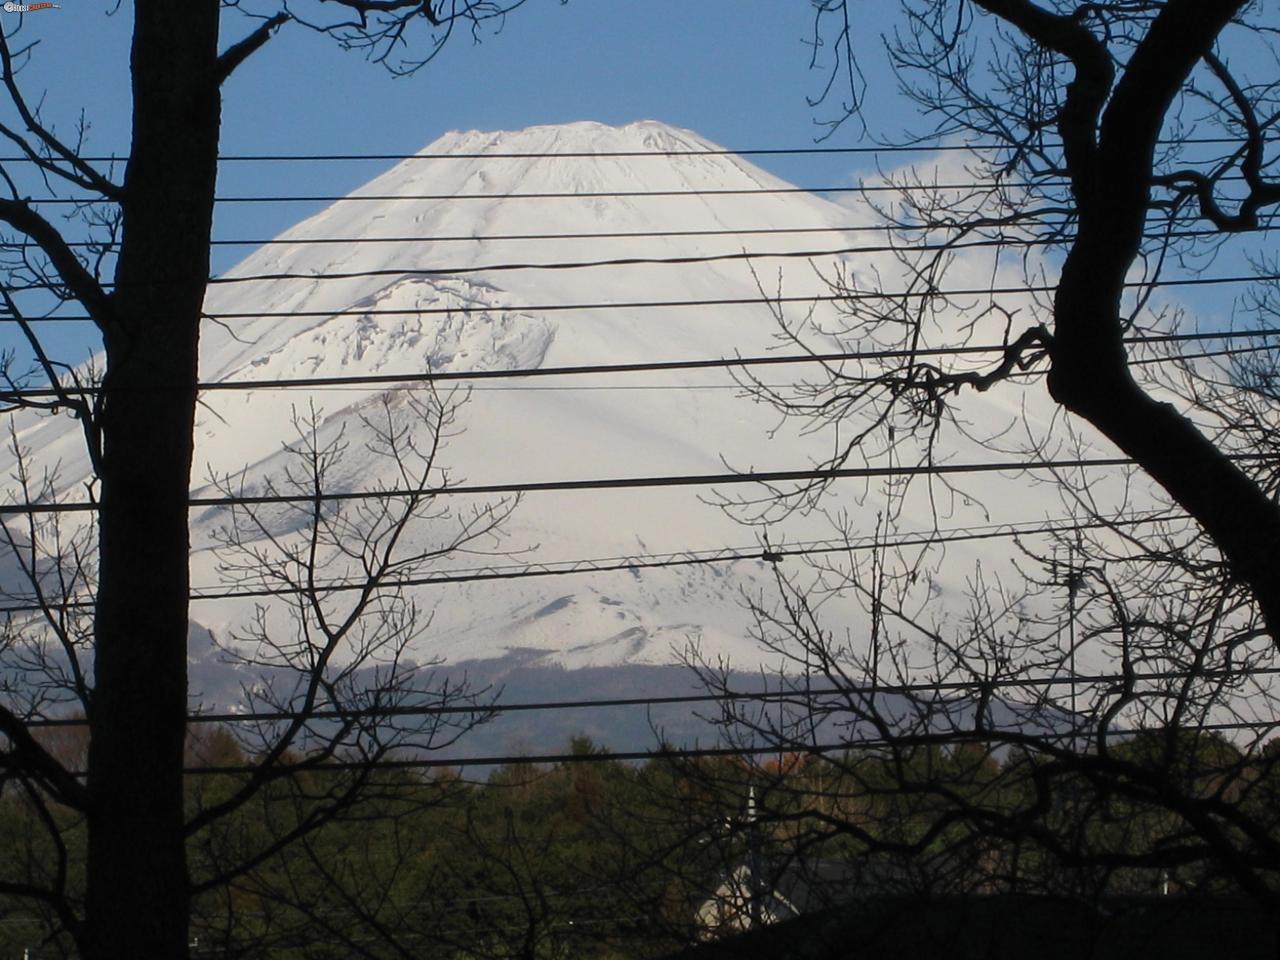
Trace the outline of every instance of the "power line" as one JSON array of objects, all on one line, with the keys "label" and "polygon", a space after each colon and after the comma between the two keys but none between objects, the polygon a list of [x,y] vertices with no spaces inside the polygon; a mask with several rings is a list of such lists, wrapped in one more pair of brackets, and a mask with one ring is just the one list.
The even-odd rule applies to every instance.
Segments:
[{"label": "power line", "polygon": [[[964,743],[974,742],[997,743],[1006,738],[1021,739],[1028,731],[1017,728],[985,727],[981,730],[948,730],[904,734],[899,737],[853,737],[838,742],[817,743],[791,739],[763,746],[692,747],[606,753],[573,753],[446,758],[386,758],[368,761],[332,761],[313,763],[299,762],[297,772],[382,769],[387,770],[405,770],[447,767],[493,767],[513,765],[672,761],[688,759],[737,758],[796,753],[819,756],[851,750],[894,746],[903,742]],[[1196,731],[1271,731],[1280,727],[1278,720],[1260,720],[1194,724],[1185,728]],[[183,772],[192,775],[251,775],[260,769],[252,765],[236,766],[186,766]],[[1143,727],[1111,730],[1115,737],[1129,737],[1143,732]],[[1066,734],[1040,733],[1039,738],[1049,740]],[[83,771],[71,776],[84,777]]]},{"label": "power line", "polygon": [[[857,254],[950,252],[954,250],[1065,245],[1070,239],[1004,238],[987,238],[981,240],[918,244],[910,247],[892,244],[852,246],[791,251],[739,251],[710,254],[691,254],[650,257],[636,256],[574,261],[508,262],[423,268],[405,268],[397,267],[358,271],[307,273],[285,271],[229,277],[215,277],[208,280],[209,285],[226,285],[253,282],[302,279],[313,282],[390,276],[405,277],[430,277],[513,271],[563,271],[634,266],[679,266],[726,262],[778,259],[813,259],[825,257],[843,257]],[[1215,231],[1188,232],[1189,236],[1218,235]]]},{"label": "power line", "polygon": [[[1103,674],[1063,674],[906,683],[786,687],[773,689],[636,697],[624,697],[461,705],[457,704],[337,709],[201,713],[189,715],[185,721],[192,725],[409,718],[574,710],[689,705],[710,703],[757,702],[810,702],[838,697],[914,696],[921,694],[949,694],[981,689],[998,689],[1072,687],[1108,684],[1125,678],[1120,673]],[[1137,672],[1130,678],[1134,684],[1189,680],[1220,681],[1242,676],[1280,676],[1280,667],[1258,667],[1245,670],[1174,670]],[[41,718],[24,721],[29,728],[87,727],[86,717],[69,718]]]},{"label": "power line", "polygon": [[[864,155],[976,151],[1007,149],[1009,145],[972,145],[940,144],[935,145],[892,145],[857,147],[809,145],[798,147],[754,148],[738,150],[727,148],[709,148],[542,152],[513,152],[509,151],[353,154],[349,153],[219,155],[218,162],[376,162],[450,160],[521,159],[556,160],[561,159],[652,158],[720,156],[847,155]],[[81,162],[96,163],[126,162],[128,153],[116,156],[80,157]],[[0,157],[0,163],[38,163],[26,155],[20,156]],[[1181,143],[1234,143],[1238,141],[1205,139],[1177,141]]]},{"label": "power line", "polygon": [[[481,385],[468,388],[468,392],[583,391],[651,391],[664,392],[733,391],[750,393],[759,390],[772,391],[781,397],[783,391],[796,389],[796,382],[766,383],[762,381],[753,381],[748,384],[735,382],[731,383],[565,384],[556,385],[536,384]],[[1130,366],[1158,366],[1194,360],[1242,356],[1277,351],[1277,346],[1270,344],[1227,347],[1221,349],[1179,353],[1171,356],[1137,357],[1127,361]],[[366,392],[368,388],[349,384],[339,384],[325,389]],[[382,392],[393,392],[416,389],[412,384],[396,382]],[[1010,380],[1035,375],[1035,370],[1027,369],[1010,374]],[[287,388],[293,385],[292,380],[267,381],[273,387]],[[15,394],[0,392],[0,400]],[[73,395],[81,391],[71,389],[63,393]],[[54,391],[44,391],[46,396],[56,395]],[[239,382],[229,382],[225,386],[234,387]],[[921,351],[917,356],[926,356],[928,351]]]},{"label": "power line", "polygon": [[1129,366],[1153,366],[1194,360],[1244,356],[1244,355],[1274,352],[1278,348],[1271,344],[1254,345],[1245,346],[1227,347],[1219,349],[1180,353],[1174,356],[1141,357],[1128,360]]},{"label": "power line", "polygon": [[[287,154],[225,154],[218,157],[219,162],[316,162],[508,159],[615,158],[638,157],[822,155],[863,155],[950,152],[998,152],[1023,146],[1007,143],[934,144],[916,143],[845,147],[822,144],[808,144],[797,147],[759,147],[740,149],[719,147],[633,150],[438,152],[358,154],[347,153]],[[1222,137],[1189,137],[1157,140],[1157,145],[1239,145],[1241,139]],[[82,163],[124,163],[130,154],[126,151],[118,155],[78,157]],[[0,158],[0,163],[46,163],[50,161],[23,155]],[[1061,144],[1046,143],[1039,146],[1045,150],[1060,150]]]},{"label": "power line", "polygon": [[[1135,459],[1127,457],[1109,457],[967,463],[924,464],[916,466],[897,466],[765,471],[746,471],[738,473],[695,474],[501,483],[358,491],[188,497],[187,507],[197,508],[302,504],[417,498],[425,499],[440,496],[494,496],[549,492],[686,487],[751,484],[800,483],[846,479],[898,478],[920,476],[943,476],[1001,472],[1078,469],[1135,465]],[[96,512],[101,505],[88,501],[0,504],[0,516],[15,516]],[[1236,462],[1253,462],[1271,459],[1271,454],[1232,454],[1226,458]]]},{"label": "power line", "polygon": [[[458,243],[623,239],[657,239],[751,235],[803,235],[808,234],[925,231],[933,232],[944,228],[931,226],[849,225],[813,227],[761,227],[673,230],[618,231],[539,233],[377,236],[297,238],[283,236],[255,239],[212,239],[213,246],[244,246],[350,244],[354,245],[386,243],[401,244]],[[119,241],[74,241],[67,245],[78,248],[111,248],[119,246]],[[39,248],[40,244],[32,240],[3,245],[14,248]],[[1217,231],[1205,230],[1204,235],[1218,235]],[[1059,224],[1038,223],[1039,226],[1059,226]],[[1267,230],[1268,226],[1258,226],[1258,231]]]},{"label": "power line", "polygon": [[[972,296],[1020,295],[1056,292],[1057,284],[950,289],[929,289],[918,291],[856,291],[811,295],[774,296],[764,295],[749,297],[564,304],[490,305],[389,309],[351,309],[335,311],[292,311],[220,312],[211,316],[222,320],[241,319],[395,315],[444,315],[495,312],[552,312],[668,308],[833,302],[894,301],[931,298],[942,299]],[[1124,287],[1145,289],[1263,282],[1280,280],[1280,274],[1255,274],[1218,277],[1198,277],[1157,281],[1125,281]]]},{"label": "power line", "polygon": [[[600,753],[515,754],[450,758],[424,757],[406,758],[384,757],[366,760],[337,760],[310,762],[304,759],[289,767],[276,767],[282,772],[289,771],[303,774],[375,769],[385,771],[443,768],[492,767],[519,765],[667,762],[691,759],[738,758],[800,753],[817,757],[844,751],[894,746],[903,742],[920,743],[925,741],[937,744],[978,742],[997,743],[1006,738],[1022,739],[1028,731],[1018,728],[985,727],[981,730],[935,730],[906,733],[898,737],[853,737],[835,742],[819,743],[790,739],[768,745],[665,748],[649,750]],[[1280,720],[1196,723],[1185,728],[1196,731],[1269,731],[1280,727]],[[230,776],[251,775],[260,771],[261,767],[245,764],[220,766],[185,766],[182,773],[195,776],[217,775]],[[1115,737],[1128,737],[1143,732],[1143,728],[1112,730]],[[84,780],[88,771],[67,771],[69,776]],[[1045,740],[1066,736],[1049,732],[1038,735]]]},{"label": "power line", "polygon": [[[951,152],[978,152],[1008,149],[1008,145],[966,144],[939,144],[931,146],[921,144],[842,147],[819,145],[753,148],[738,150],[727,148],[702,148],[542,152],[487,151],[483,152],[437,152],[354,154],[348,153],[219,155],[218,162],[373,162],[451,160],[521,159],[555,160],[569,158],[578,159],[725,156],[844,155],[864,155]],[[80,157],[81,162],[96,163],[125,162],[128,152],[118,156]],[[25,156],[0,157],[0,163],[34,163],[39,161]],[[1237,143],[1228,139],[1188,140],[1177,143]],[[1058,145],[1046,145],[1046,149],[1055,149]]]},{"label": "power line", "polygon": [[[268,494],[258,495],[190,497],[186,504],[193,508],[277,505],[434,497],[439,496],[511,495],[541,492],[630,489],[824,481],[837,479],[956,475],[984,473],[1127,466],[1136,463],[1131,457],[1011,461],[988,463],[929,464],[919,466],[836,468],[800,470],[750,471],[739,473],[696,474],[485,484],[414,488],[395,488],[373,491],[314,492],[310,494]],[[88,512],[96,512],[100,505],[93,502],[69,502],[10,504],[0,505],[0,516]],[[1267,454],[1234,456],[1233,459],[1265,459]]]},{"label": "power line", "polygon": [[[517,271],[572,271],[608,267],[613,268],[633,266],[681,266],[713,263],[773,259],[805,259],[879,253],[904,252],[902,245],[881,245],[815,249],[796,251],[739,251],[711,254],[693,254],[649,257],[637,256],[575,261],[507,262],[439,267],[396,267],[355,271],[315,273],[281,271],[274,273],[212,277],[205,282],[210,286],[239,284],[264,281],[305,280],[312,282],[383,277],[444,277],[481,273]],[[990,238],[982,240],[947,243],[927,243],[909,247],[912,253],[940,252],[960,249],[1047,246],[1068,241]],[[23,288],[28,291],[61,289],[63,285],[55,283],[34,283]],[[101,283],[102,289],[114,289],[115,283]]]},{"label": "power line", "polygon": [[[912,683],[884,683],[843,686],[789,688],[755,691],[728,691],[713,693],[624,698],[496,703],[491,707],[494,713],[505,713],[663,706],[706,703],[743,702],[805,702],[836,697],[866,697],[956,693],[985,688],[996,689],[1074,687],[1112,683],[1123,678],[1120,673],[1109,674],[1059,675],[993,678]],[[442,705],[434,706],[321,711],[305,714],[288,712],[197,714],[187,718],[190,724],[293,721],[300,719],[349,719],[361,717],[415,717],[476,714],[487,710],[473,706]],[[1280,676],[1280,667],[1257,667],[1239,671],[1213,670],[1192,671],[1182,670],[1139,672],[1129,678],[1135,684],[1194,679],[1209,681],[1227,680],[1240,676]],[[29,725],[87,725],[87,720],[38,722]]]},{"label": "power line", "polygon": [[[344,280],[385,276],[426,277],[527,270],[560,271],[633,266],[677,266],[766,259],[807,259],[877,253],[904,252],[905,247],[892,245],[878,245],[787,251],[740,251],[712,254],[697,254],[650,257],[638,256],[579,261],[509,262],[433,268],[388,268],[360,271],[315,273],[280,272],[208,279],[209,285],[223,285],[253,282],[304,279],[310,281]],[[949,244],[923,244],[909,248],[912,253],[940,252],[945,250],[1012,246],[1049,245],[1052,241],[987,239]]]},{"label": "power line", "polygon": [[[1003,524],[955,528],[893,538],[874,538],[857,541],[821,541],[777,547],[759,546],[541,563],[485,567],[435,573],[427,576],[381,580],[373,587],[379,591],[477,582],[513,580],[712,565],[742,561],[775,563],[800,557],[899,549],[1123,527],[1190,520],[1188,514],[1164,514],[1138,518],[1118,518],[1084,522],[1063,518],[1034,526]],[[194,588],[187,598],[191,601],[247,599],[302,595],[311,592],[309,588],[277,586],[241,589]],[[0,614],[34,613],[52,609],[90,609],[95,603],[90,599],[37,602],[33,597],[11,597],[24,603],[0,607]],[[369,588],[368,582],[332,581],[314,585],[315,594],[358,592]]]},{"label": "power line", "polygon": [[[326,318],[346,316],[406,316],[461,315],[498,312],[542,313],[617,310],[639,310],[718,306],[748,306],[832,302],[899,301],[918,299],[944,299],[975,296],[985,297],[1056,292],[1057,284],[1044,284],[910,291],[849,291],[827,294],[709,298],[677,300],[607,301],[560,304],[521,304],[459,305],[439,307],[345,309],[333,310],[251,311],[247,312],[221,311],[205,316],[216,321],[242,320]],[[1252,274],[1215,277],[1196,277],[1155,281],[1125,281],[1123,287],[1147,289],[1267,282],[1280,280],[1280,274]],[[93,321],[89,315],[51,315],[25,318],[27,323],[70,322]],[[0,322],[17,323],[14,317],[2,316]]]},{"label": "power line", "polygon": [[[899,244],[864,245],[791,251],[769,250],[659,256],[633,256],[594,260],[506,262],[438,267],[394,267],[355,271],[335,271],[320,273],[284,271],[238,276],[214,276],[205,281],[211,286],[286,280],[306,280],[310,282],[386,277],[444,277],[483,273],[518,271],[560,271],[637,266],[683,266],[723,262],[781,259],[813,259],[827,257],[845,257],[859,254],[947,252],[966,249],[994,249],[1062,246],[1071,242],[1071,238],[989,237],[978,240],[915,244],[909,248]],[[1152,239],[1169,240],[1221,235],[1217,230],[1169,232],[1151,235]],[[23,287],[25,291],[62,289],[62,285],[54,282],[40,282]],[[101,283],[102,289],[114,289],[115,283]],[[351,242],[357,245],[369,241],[357,238]]]},{"label": "power line", "polygon": [[[196,384],[195,390],[206,392],[391,385],[422,383],[516,379],[691,370],[747,368],[761,366],[818,364],[993,354],[1007,349],[1005,344],[791,354],[615,364],[589,364],[489,370],[409,372],[381,374],[200,382]],[[1133,335],[1121,339],[1126,345],[1140,345],[1280,337],[1280,329],[1256,328],[1250,330],[1197,333]],[[62,389],[38,388],[0,391],[0,397],[13,399],[92,395],[104,392],[101,386],[68,386]],[[1150,362],[1134,359],[1130,363]]]},{"label": "power line", "polygon": [[[668,392],[734,391],[751,397],[757,391],[768,391],[778,396],[797,387],[796,382],[774,382],[753,381],[748,383],[684,383],[526,384],[479,385],[467,388],[467,393],[510,392]],[[1275,352],[1278,348],[1270,343],[1191,352],[1181,352],[1173,356],[1139,357],[1128,360],[1129,366],[1158,366],[1182,363],[1195,360],[1232,357]],[[61,392],[49,390],[32,392],[31,396],[41,395],[47,397],[98,393],[98,388],[80,390],[71,388]],[[318,388],[324,391],[368,392],[368,387],[355,384],[325,384]],[[392,383],[380,392],[391,393],[419,389],[415,385],[392,377]],[[291,380],[266,381],[267,386],[249,387],[248,391],[264,389],[285,389],[296,386]],[[1036,371],[1029,368],[1009,374],[1010,381],[1036,376]],[[22,392],[6,392],[0,388],[0,401],[21,396]],[[222,386],[235,389],[239,382],[224,382]]]},{"label": "power line", "polygon": [[[994,182],[973,181],[969,183],[924,184],[894,184],[720,188],[690,188],[661,190],[541,191],[497,193],[298,195],[227,195],[214,197],[214,204],[255,204],[322,203],[330,205],[349,202],[439,202],[478,201],[636,199],[653,198],[822,194],[907,193],[942,191],[974,191],[1007,188],[1067,188],[1068,181],[1026,182]],[[122,201],[101,197],[52,197],[26,200],[31,206],[52,206],[71,205],[80,207],[98,204],[118,204]]]},{"label": "power line", "polygon": [[[1006,181],[993,179],[942,183],[881,183],[848,185],[700,188],[645,190],[542,191],[497,193],[386,194],[244,195],[214,196],[214,204],[255,204],[381,202],[430,202],[485,201],[672,198],[677,197],[762,196],[889,193],[906,194],[951,191],[993,192],[1010,189],[1068,189],[1072,183],[1066,179],[1048,180]],[[121,201],[100,196],[31,198],[24,201],[32,206],[71,205],[79,207],[103,204],[118,205]],[[1220,183],[1244,180],[1242,175],[1234,174],[1217,178]]]},{"label": "power line", "polygon": [[[928,224],[878,224],[808,227],[757,227],[674,230],[617,231],[541,233],[328,237],[296,237],[278,236],[269,238],[211,239],[212,246],[259,246],[281,245],[298,246],[336,244],[384,244],[486,243],[491,242],[676,238],[701,237],[876,233],[937,232],[950,229],[1009,226],[998,222],[942,225]],[[1224,237],[1220,230],[1197,230],[1159,231],[1146,234],[1146,239],[1189,239],[1203,236]],[[119,246],[119,241],[69,241],[67,245],[74,248],[109,249]],[[1235,233],[1261,233],[1273,230],[1276,214],[1260,217],[1259,226]],[[1069,226],[1069,221],[1053,222],[1036,220],[1036,226],[1043,229],[1054,229]],[[3,244],[10,248],[40,248],[34,240]],[[1029,245],[1050,245],[1060,242],[1052,237],[1024,241]]]},{"label": "power line", "polygon": [[[763,187],[691,188],[655,190],[539,191],[500,193],[394,194],[302,195],[239,195],[216,197],[214,203],[233,204],[377,202],[440,202],[498,200],[638,199],[651,198],[790,195],[809,194],[919,193],[937,191],[977,191],[1004,188],[1065,188],[1071,185],[1067,180],[1014,182],[974,181],[964,183],[924,184],[893,184]],[[31,201],[36,203],[57,201]]]},{"label": "power line", "polygon": [[[535,378],[709,369],[814,363],[835,363],[844,361],[972,354],[998,351],[1001,347],[970,346],[919,350],[843,352],[646,362],[630,364],[588,364],[527,368],[463,371],[407,372],[400,374],[329,376],[267,380],[214,381],[198,383],[195,388],[200,391],[244,391],[306,387],[323,387]],[[104,392],[100,386],[70,387],[60,391],[49,388],[10,391],[0,390],[0,397],[54,397],[62,395],[90,395]]]},{"label": "power line", "polygon": [[[297,773],[324,772],[338,772],[346,770],[404,770],[458,767],[524,765],[555,763],[632,762],[720,757],[740,757],[773,754],[783,750],[794,752],[797,748],[793,745],[785,747],[776,746],[765,747],[714,747],[619,752],[606,754],[586,753],[519,755],[503,755],[449,759],[424,757],[411,759],[388,758],[366,761],[331,761],[315,763],[300,761],[295,768]],[[251,765],[230,765],[226,766],[185,766],[182,773],[192,775],[248,775],[257,772],[259,768]],[[849,742],[806,746],[806,751],[816,754],[850,748],[861,744]],[[67,774],[81,780],[87,776],[87,771],[74,771]]]}]

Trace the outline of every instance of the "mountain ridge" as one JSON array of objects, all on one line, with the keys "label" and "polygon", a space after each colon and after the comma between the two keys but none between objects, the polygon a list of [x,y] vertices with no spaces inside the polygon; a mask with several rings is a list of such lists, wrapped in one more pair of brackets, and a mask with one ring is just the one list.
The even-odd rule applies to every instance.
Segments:
[{"label": "mountain ridge", "polygon": [[[500,263],[705,255],[744,249],[742,237],[689,236],[689,231],[791,227],[840,233],[870,220],[869,212],[802,193],[722,192],[792,190],[791,184],[729,154],[668,155],[671,150],[720,150],[694,133],[645,120],[619,129],[591,122],[492,133],[452,132],[291,229],[229,270],[209,292],[201,349],[201,379],[224,381],[534,369],[551,366],[716,358],[798,349],[780,326],[770,296],[826,294],[833,272],[854,281],[874,259],[834,254],[820,263],[768,260],[423,275],[414,272]],[[783,421],[724,370],[666,372],[641,378],[477,383],[441,456],[452,482],[512,483],[595,477],[719,473],[732,469],[802,469],[833,456],[832,440]],[[773,670],[782,658],[755,643],[748,602],[767,602],[775,584],[772,565],[755,559],[697,566],[458,583],[413,592],[435,617],[415,656],[474,661],[541,649],[538,665],[576,668],[672,664],[694,643],[708,656]],[[329,489],[342,492],[404,485],[390,465],[369,455],[369,411],[405,408],[407,385],[207,392],[197,413],[194,493],[264,489],[297,456],[297,424],[315,416],[314,441],[346,449],[331,471]],[[555,563],[653,554],[678,555],[758,541],[763,531],[740,526],[711,504],[715,492],[657,489],[529,495],[487,551],[516,563]],[[19,435],[62,464],[67,487],[87,477],[88,462],[73,453],[80,429],[71,421],[29,418]],[[225,556],[218,549],[227,511],[193,511],[193,582],[200,587],[226,586]],[[215,600],[193,604],[192,618],[225,639],[252,615],[253,601]],[[767,531],[774,545],[832,533],[825,517],[794,515]],[[876,524],[876,486],[863,484],[834,498],[837,509],[853,510],[864,533]],[[808,346],[839,348],[846,340],[819,332],[840,324],[839,306],[821,302],[812,307]],[[719,299],[754,302],[693,310],[618,308],[633,301]],[[657,192],[719,190],[681,196],[511,198],[511,193]],[[656,234],[619,239],[499,240],[492,237],[596,232]],[[1021,520],[1035,499],[1016,485],[996,505]],[[978,417],[1012,416],[1019,400],[980,397]],[[993,512],[952,499],[950,521],[992,520]],[[812,236],[769,236],[769,252],[811,249]],[[855,602],[835,621],[855,637],[865,616]],[[493,555],[442,561],[443,568],[489,569]],[[938,594],[959,597],[964,577],[938,578]],[[287,537],[299,535],[274,514],[264,511],[266,528]],[[936,515],[903,516],[907,529],[931,529]],[[434,533],[415,530],[405,545],[426,548]],[[529,304],[590,305],[551,312],[528,309]],[[485,161],[468,154],[534,153]],[[651,153],[642,157],[599,156],[629,150]],[[965,456],[995,456],[971,443]]]}]

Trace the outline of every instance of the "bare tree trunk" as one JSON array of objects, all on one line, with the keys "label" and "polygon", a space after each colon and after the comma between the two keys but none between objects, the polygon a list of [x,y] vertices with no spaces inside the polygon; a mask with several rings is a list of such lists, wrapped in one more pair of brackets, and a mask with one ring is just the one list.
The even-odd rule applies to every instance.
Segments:
[{"label": "bare tree trunk", "polygon": [[218,0],[138,0],[132,58],[134,101],[133,145],[125,183],[122,243],[110,317],[103,319],[106,360],[100,523],[100,582],[96,612],[95,686],[91,714],[87,920],[82,944],[88,957],[186,957],[189,887],[185,858],[182,775],[186,704],[186,657],[189,536],[187,506],[192,450],[199,321],[207,277],[220,110],[216,70]]},{"label": "bare tree trunk", "polygon": [[1062,270],[1054,311],[1054,339],[1049,386],[1054,399],[1090,422],[1132,458],[1208,531],[1239,579],[1250,586],[1274,638],[1280,640],[1280,507],[1222,451],[1171,405],[1154,400],[1133,380],[1122,343],[1121,300],[1126,273],[1138,255],[1148,211],[1156,145],[1171,102],[1242,4],[1241,0],[1175,0],[1161,11],[1113,86],[1111,66],[1100,43],[1074,24],[1064,27],[1062,18],[1036,18],[1020,0],[983,0],[984,6],[1072,58],[1076,70],[1059,123],[1080,218],[1079,233]]},{"label": "bare tree trunk", "polygon": [[[1132,379],[1126,362],[1107,357],[1108,349],[1065,351],[1061,311],[1050,384],[1054,398],[1073,412],[1088,420],[1136,462],[1205,527],[1238,578],[1250,587],[1273,637],[1280,643],[1280,508],[1227,456],[1171,405],[1153,400]],[[1059,302],[1076,293],[1064,283],[1059,290]]]}]

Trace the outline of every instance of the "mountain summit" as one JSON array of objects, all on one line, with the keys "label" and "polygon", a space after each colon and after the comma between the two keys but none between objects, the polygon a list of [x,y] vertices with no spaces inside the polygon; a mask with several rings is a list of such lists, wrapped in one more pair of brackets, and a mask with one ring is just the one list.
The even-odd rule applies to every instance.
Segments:
[{"label": "mountain summit", "polygon": [[[766,305],[618,308],[615,303],[760,298],[752,266],[742,260],[562,267],[592,261],[674,259],[743,252],[744,247],[778,252],[815,246],[812,235],[739,235],[742,230],[849,226],[850,211],[807,194],[758,192],[791,186],[691,133],[650,121],[616,128],[590,122],[495,133],[449,133],[239,263],[211,289],[202,352],[202,378],[229,381],[494,370],[715,358],[766,351],[776,345],[777,325]],[[452,474],[474,484],[724,472],[723,456],[737,466],[805,467],[815,450],[765,439],[776,415],[744,398],[724,370],[619,376],[487,381],[477,386],[444,458]],[[716,651],[753,657],[739,591],[769,576],[764,563],[752,563],[465,584],[437,590],[435,632],[449,658],[497,656],[519,648],[568,666],[667,661],[693,638]],[[522,560],[556,563],[753,545],[756,537],[698,498],[707,491],[672,489],[530,494],[509,523],[505,542]],[[369,484],[371,465],[361,462],[357,412],[376,400],[380,390],[346,387],[340,391],[212,393],[200,422],[196,460],[219,473],[245,468],[252,477],[283,470],[282,441],[291,437],[293,411],[309,400],[321,407],[327,424],[343,424],[354,461],[340,470],[353,488]],[[801,260],[787,293],[818,290],[814,272]],[[244,612],[218,603],[215,630]],[[218,523],[213,511],[196,519],[197,533]],[[764,259],[755,267],[774,272],[778,262]]]},{"label": "mountain summit", "polygon": [[[763,353],[779,345],[778,305],[761,302],[762,294],[823,294],[835,260],[856,273],[849,258],[779,259],[768,254],[846,246],[859,213],[806,193],[690,132],[647,120],[619,128],[588,122],[495,133],[450,133],[253,253],[210,286],[201,350],[201,380],[211,382],[387,376],[381,383],[207,392],[197,415],[194,494],[217,493],[206,479],[233,476],[246,490],[261,491],[288,468],[300,418],[317,417],[316,438],[344,449],[327,476],[331,491],[404,486],[389,463],[374,456],[367,412],[404,399],[397,376],[720,358]],[[773,573],[761,559],[645,570],[627,560],[754,545],[758,536],[705,502],[706,488],[658,488],[530,493],[505,527],[502,546],[515,566],[601,560],[624,569],[602,573],[463,582],[420,589],[415,599],[437,611],[421,654],[457,661],[511,656],[568,667],[671,663],[689,643],[748,666],[760,662],[741,597],[768,591]],[[477,383],[439,460],[453,483],[494,484],[722,473],[727,469],[803,469],[831,454],[821,439],[778,427],[778,412],[745,396],[726,370],[488,380]],[[71,485],[88,474],[77,426],[67,418],[23,419],[21,442],[62,462],[62,480]],[[193,582],[216,590],[224,577],[214,549],[226,510],[193,511]],[[253,599],[195,603],[191,616],[221,636],[252,614]],[[796,518],[771,538],[795,540],[823,528]],[[462,556],[448,560],[450,569],[475,569],[495,560]],[[833,321],[836,307],[818,303],[814,319]],[[430,544],[430,531],[410,534],[407,546]],[[774,376],[785,381],[800,374],[784,366]]]}]

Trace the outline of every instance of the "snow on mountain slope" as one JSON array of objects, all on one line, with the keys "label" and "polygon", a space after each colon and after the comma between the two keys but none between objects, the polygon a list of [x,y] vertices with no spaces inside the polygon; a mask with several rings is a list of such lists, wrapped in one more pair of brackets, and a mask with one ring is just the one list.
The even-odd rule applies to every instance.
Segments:
[{"label": "snow on mountain slope", "polygon": [[[852,245],[849,233],[733,234],[759,228],[846,228],[870,221],[868,214],[803,193],[751,193],[791,186],[739,158],[721,155],[511,157],[503,155],[700,150],[716,145],[658,122],[616,128],[582,122],[515,132],[448,134],[422,151],[450,158],[407,160],[245,259],[210,288],[201,352],[201,379],[221,381],[498,370],[758,355],[779,347],[778,322],[765,304],[664,308],[610,308],[616,303],[757,298],[761,288],[791,296],[826,293],[833,262],[842,260],[855,277],[876,261],[858,256],[620,265],[566,269],[496,269],[507,264],[549,264],[621,258],[673,258],[735,252],[781,253]],[[802,469],[830,454],[830,436],[805,436],[799,424],[779,424],[776,412],[745,397],[725,371],[680,371],[646,375],[486,381],[477,384],[440,459],[452,482],[491,483],[723,472],[725,468]],[[454,584],[419,591],[437,613],[419,655],[469,661],[529,650],[535,662],[580,666],[670,662],[694,639],[706,654],[749,666],[765,657],[751,641],[742,596],[768,593],[773,573],[759,560],[718,565]],[[250,491],[285,469],[299,411],[320,410],[323,438],[346,442],[346,454],[330,476],[332,490],[401,485],[391,464],[370,454],[367,415],[402,395],[393,388],[345,387],[205,393],[198,415],[194,493],[216,493],[209,479],[234,475]],[[705,503],[705,487],[529,494],[506,526],[503,545],[518,563],[625,557],[754,545],[757,535]],[[1028,488],[1024,480],[988,475],[970,484],[981,505],[956,496],[941,502],[942,525],[1042,519],[1060,512],[1051,490]],[[25,418],[19,425],[21,440],[60,459],[67,486],[88,475],[70,420]],[[226,511],[193,512],[193,581],[214,588],[221,580],[213,547]],[[1007,391],[974,398],[965,409],[978,440],[1019,416],[1023,397]],[[831,501],[868,534],[876,523],[878,486],[853,483]],[[191,615],[223,636],[252,612],[250,600],[197,602]],[[823,518],[794,516],[769,532],[773,542],[830,535]],[[953,548],[954,573],[937,580],[939,595],[958,595],[979,549]],[[1004,459],[977,441],[956,440],[949,452],[958,459]],[[922,498],[902,521],[909,530],[932,526],[931,505]],[[541,240],[494,238],[600,233],[665,235]],[[426,526],[408,531],[405,548],[430,544],[435,534]],[[703,195],[598,197],[587,193],[690,191]],[[463,556],[441,562],[448,570],[481,566],[487,559]],[[814,319],[835,319],[835,306],[818,303]],[[781,382],[797,375],[789,366],[767,375]],[[692,231],[730,231],[723,236],[679,235]],[[524,199],[510,194],[573,194]]]}]

